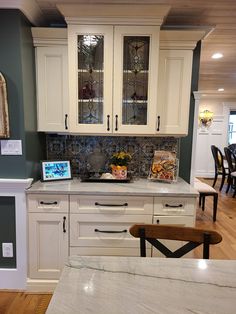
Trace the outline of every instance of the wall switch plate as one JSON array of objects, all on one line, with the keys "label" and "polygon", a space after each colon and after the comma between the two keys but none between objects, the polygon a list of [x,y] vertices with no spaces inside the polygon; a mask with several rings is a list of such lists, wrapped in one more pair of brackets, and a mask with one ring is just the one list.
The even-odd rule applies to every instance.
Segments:
[{"label": "wall switch plate", "polygon": [[2,243],[2,256],[5,257],[9,257],[9,258],[13,257],[13,243]]}]

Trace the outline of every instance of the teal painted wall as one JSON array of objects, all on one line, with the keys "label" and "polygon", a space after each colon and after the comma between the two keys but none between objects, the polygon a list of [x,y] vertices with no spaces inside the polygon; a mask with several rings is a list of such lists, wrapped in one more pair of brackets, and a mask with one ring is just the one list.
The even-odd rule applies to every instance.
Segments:
[{"label": "teal painted wall", "polygon": [[188,136],[185,137],[180,139],[180,163],[179,174],[183,179],[189,183],[190,182],[191,168],[192,150],[193,130],[194,116],[195,102],[193,92],[198,90],[199,71],[200,65],[200,63],[201,41],[200,43],[199,41],[194,51],[193,58],[192,74],[191,89],[190,107],[189,122]]},{"label": "teal painted wall", "polygon": [[22,140],[22,144],[23,156],[6,156],[0,155],[0,178],[25,178],[29,177],[38,178],[39,174],[36,170],[38,167],[38,161],[45,158],[44,147],[44,135],[36,132],[36,107],[35,84],[35,68],[34,51],[30,27],[30,24],[19,10],[1,10],[0,11],[0,70],[3,74],[6,80],[7,86],[10,127],[10,139]]},{"label": "teal painted wall", "polygon": [[[30,177],[37,179],[39,176],[38,168],[39,160],[45,159],[45,136],[36,131],[36,107],[35,84],[35,68],[34,51],[30,27],[30,23],[19,10],[10,10],[0,9],[0,70],[3,74],[6,80],[7,85],[9,113],[10,127],[10,139],[22,140],[22,144],[23,156],[6,156],[0,155],[0,178],[18,178],[22,179]],[[7,201],[0,197],[0,252],[2,242],[12,242],[16,251],[15,220],[15,203],[10,200]],[[0,267],[15,267],[16,263],[15,253],[13,258],[3,258],[0,253]]]}]

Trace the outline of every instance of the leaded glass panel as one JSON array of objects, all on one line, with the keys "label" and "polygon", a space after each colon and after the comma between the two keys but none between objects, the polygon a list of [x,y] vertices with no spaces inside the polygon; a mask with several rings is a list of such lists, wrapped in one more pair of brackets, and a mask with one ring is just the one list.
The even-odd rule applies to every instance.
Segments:
[{"label": "leaded glass panel", "polygon": [[103,124],[103,87],[104,73],[103,69],[104,65],[104,36],[98,35],[79,35],[77,44],[78,44],[78,102],[78,124]]},{"label": "leaded glass panel", "polygon": [[147,125],[148,88],[149,66],[149,54],[150,38],[147,36],[124,36],[123,61],[123,92],[122,123],[125,125]]}]

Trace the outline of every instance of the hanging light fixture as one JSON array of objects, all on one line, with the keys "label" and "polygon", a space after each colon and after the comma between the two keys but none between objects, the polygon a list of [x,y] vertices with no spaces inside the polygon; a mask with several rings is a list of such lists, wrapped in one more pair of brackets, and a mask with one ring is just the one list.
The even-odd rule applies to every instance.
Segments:
[{"label": "hanging light fixture", "polygon": [[205,110],[199,113],[199,123],[201,127],[205,127],[206,128],[210,127],[211,123],[212,125],[213,117],[213,112],[212,112],[208,110]]}]

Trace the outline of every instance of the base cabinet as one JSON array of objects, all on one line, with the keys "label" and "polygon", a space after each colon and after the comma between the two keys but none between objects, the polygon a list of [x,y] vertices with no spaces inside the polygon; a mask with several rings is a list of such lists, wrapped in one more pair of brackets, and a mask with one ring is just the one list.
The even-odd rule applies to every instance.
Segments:
[{"label": "base cabinet", "polygon": [[[129,233],[130,226],[137,223],[156,224],[169,224],[183,226],[195,226],[195,219],[196,199],[184,197],[153,197],[102,195],[98,196],[94,195],[61,195],[39,194],[29,194],[27,199],[28,203],[29,231],[29,279],[58,279],[69,255],[89,255],[136,256],[140,256],[140,244],[139,239],[132,237]],[[159,256],[158,251],[147,244],[147,256]],[[170,249],[174,250],[178,248],[178,243],[172,241]]]},{"label": "base cabinet", "polygon": [[48,213],[44,214],[38,213],[29,213],[29,274],[30,278],[45,279],[58,279],[68,257],[68,214],[60,213],[59,214],[53,213]]}]

